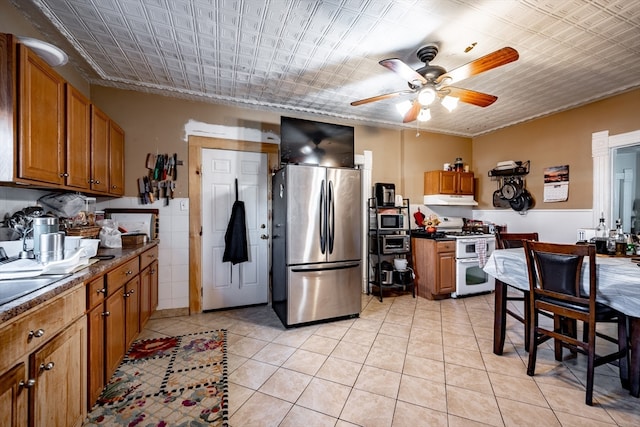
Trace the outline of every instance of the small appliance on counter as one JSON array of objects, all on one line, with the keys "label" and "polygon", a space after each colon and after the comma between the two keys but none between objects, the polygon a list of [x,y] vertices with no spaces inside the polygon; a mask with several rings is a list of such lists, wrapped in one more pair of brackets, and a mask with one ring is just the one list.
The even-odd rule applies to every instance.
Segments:
[{"label": "small appliance on counter", "polygon": [[390,183],[375,183],[375,194],[376,202],[378,207],[391,207],[395,206],[395,185]]}]

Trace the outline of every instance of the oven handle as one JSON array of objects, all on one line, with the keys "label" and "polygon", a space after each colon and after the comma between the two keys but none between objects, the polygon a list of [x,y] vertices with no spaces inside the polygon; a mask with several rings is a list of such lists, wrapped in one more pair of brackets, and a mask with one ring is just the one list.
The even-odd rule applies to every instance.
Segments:
[{"label": "oven handle", "polygon": [[479,259],[476,257],[472,258],[458,258],[456,261],[462,264],[477,264],[479,263]]}]

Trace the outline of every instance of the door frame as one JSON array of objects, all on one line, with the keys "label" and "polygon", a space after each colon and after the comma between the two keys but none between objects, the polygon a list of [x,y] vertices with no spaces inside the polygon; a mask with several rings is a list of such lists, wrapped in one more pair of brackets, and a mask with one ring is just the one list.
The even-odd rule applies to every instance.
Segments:
[{"label": "door frame", "polygon": [[[272,174],[279,166],[279,145],[272,143],[264,143],[249,141],[223,139],[203,136],[189,135],[188,140],[188,162],[189,178],[188,183],[189,209],[189,314],[202,313],[202,274],[201,269],[202,243],[201,236],[202,222],[201,212],[202,196],[201,191],[202,149],[215,149],[250,152],[267,153],[268,170],[267,201],[268,228],[270,231],[271,213],[271,187],[270,182]],[[271,281],[269,276],[268,287],[270,296],[271,286]],[[269,272],[271,263],[269,258],[268,265]]]}]

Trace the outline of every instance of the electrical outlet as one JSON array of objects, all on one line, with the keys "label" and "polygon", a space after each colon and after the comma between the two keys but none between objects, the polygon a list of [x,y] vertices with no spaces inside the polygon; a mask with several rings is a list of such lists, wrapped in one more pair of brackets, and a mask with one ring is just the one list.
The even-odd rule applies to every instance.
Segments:
[{"label": "electrical outlet", "polygon": [[188,210],[188,204],[186,200],[182,200],[181,202],[180,200],[180,209],[181,211],[185,211]]}]

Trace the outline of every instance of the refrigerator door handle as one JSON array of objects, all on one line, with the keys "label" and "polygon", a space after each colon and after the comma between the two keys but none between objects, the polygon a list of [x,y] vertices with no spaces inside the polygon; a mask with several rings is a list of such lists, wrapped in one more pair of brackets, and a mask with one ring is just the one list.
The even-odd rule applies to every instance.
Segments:
[{"label": "refrigerator door handle", "polygon": [[319,215],[319,232],[321,251],[322,254],[325,254],[326,248],[326,209],[325,205],[326,201],[325,188],[325,182],[326,181],[322,180],[321,184],[319,206],[320,204]]},{"label": "refrigerator door handle", "polygon": [[348,269],[360,266],[360,261],[355,261],[351,262],[348,262],[324,264],[316,264],[304,266],[291,267],[291,272],[303,272],[324,271]]},{"label": "refrigerator door handle", "polygon": [[333,252],[335,233],[335,203],[333,181],[329,181],[328,190],[328,221],[327,227],[328,231],[328,251],[331,255]]}]

